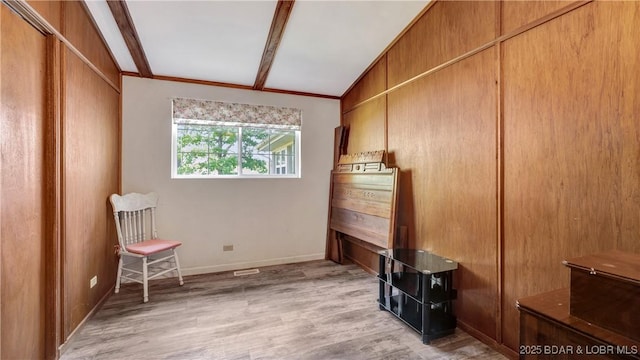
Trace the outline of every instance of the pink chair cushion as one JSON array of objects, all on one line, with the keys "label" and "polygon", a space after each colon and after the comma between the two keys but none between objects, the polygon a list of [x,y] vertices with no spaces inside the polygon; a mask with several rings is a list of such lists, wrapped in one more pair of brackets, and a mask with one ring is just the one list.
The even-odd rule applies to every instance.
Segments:
[{"label": "pink chair cushion", "polygon": [[183,244],[177,241],[166,240],[158,239],[150,239],[142,242],[126,246],[127,251],[138,254],[143,255],[148,255],[167,250],[175,248]]}]

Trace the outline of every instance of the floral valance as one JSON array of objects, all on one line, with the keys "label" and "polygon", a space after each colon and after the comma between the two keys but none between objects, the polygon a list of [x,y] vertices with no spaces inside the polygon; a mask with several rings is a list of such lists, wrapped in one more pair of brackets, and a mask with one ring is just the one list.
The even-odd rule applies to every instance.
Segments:
[{"label": "floral valance", "polygon": [[173,122],[177,124],[207,125],[248,126],[276,128],[298,130],[301,128],[301,109],[270,106],[222,102],[206,100],[175,98],[172,103]]}]

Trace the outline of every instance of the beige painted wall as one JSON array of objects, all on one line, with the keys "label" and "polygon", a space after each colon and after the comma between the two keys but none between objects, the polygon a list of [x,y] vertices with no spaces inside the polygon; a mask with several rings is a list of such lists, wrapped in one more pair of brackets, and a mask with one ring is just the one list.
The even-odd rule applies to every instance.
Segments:
[{"label": "beige painted wall", "polygon": [[[160,237],[177,239],[184,242],[178,253],[185,275],[238,269],[324,258],[329,181],[333,155],[333,133],[340,120],[340,102],[335,100],[252,91],[176,82],[146,79],[124,76],[123,80],[122,171],[122,192],[141,192],[156,191],[160,197],[158,220]],[[171,101],[172,97],[182,97],[275,106],[302,108],[303,120],[301,144],[301,179],[171,179]],[[234,245],[234,251],[223,253],[223,245]]]}]

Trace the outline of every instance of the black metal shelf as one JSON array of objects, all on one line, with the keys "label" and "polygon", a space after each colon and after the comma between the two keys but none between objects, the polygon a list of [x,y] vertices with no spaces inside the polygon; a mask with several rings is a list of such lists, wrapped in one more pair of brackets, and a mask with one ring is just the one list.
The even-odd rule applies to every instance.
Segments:
[{"label": "black metal shelf", "polygon": [[454,332],[457,322],[453,309],[453,302],[457,297],[457,292],[453,287],[453,271],[458,268],[455,262],[421,250],[398,249],[379,251],[380,258],[379,262],[380,268],[379,277],[379,309],[388,311],[422,335],[423,343],[428,344],[431,340],[445,336]]}]

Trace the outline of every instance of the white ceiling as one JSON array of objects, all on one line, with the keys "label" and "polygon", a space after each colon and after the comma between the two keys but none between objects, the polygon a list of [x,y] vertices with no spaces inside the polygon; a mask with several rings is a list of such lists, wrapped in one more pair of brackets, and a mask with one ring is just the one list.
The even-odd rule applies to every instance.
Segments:
[{"label": "white ceiling", "polygon": [[[273,0],[253,1],[212,1],[126,0],[127,5],[152,72],[156,75],[252,86],[255,81],[277,2]],[[336,96],[341,96],[372,62],[423,9],[430,0],[388,1],[361,0],[325,1],[296,0],[264,87],[282,90]],[[132,72],[138,71],[105,0],[86,0],[87,5],[122,70]]]}]

